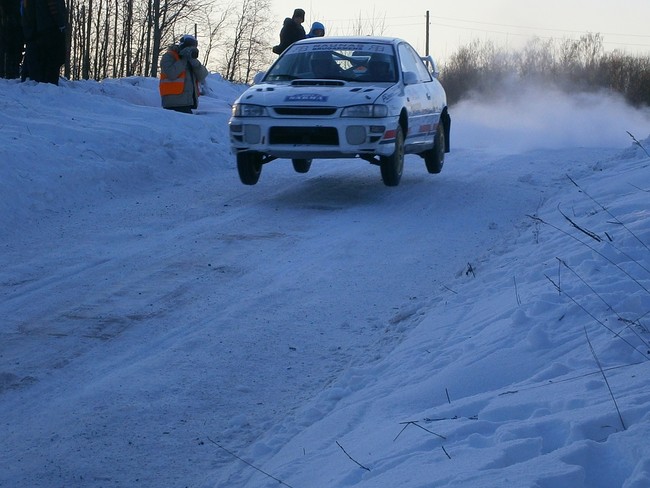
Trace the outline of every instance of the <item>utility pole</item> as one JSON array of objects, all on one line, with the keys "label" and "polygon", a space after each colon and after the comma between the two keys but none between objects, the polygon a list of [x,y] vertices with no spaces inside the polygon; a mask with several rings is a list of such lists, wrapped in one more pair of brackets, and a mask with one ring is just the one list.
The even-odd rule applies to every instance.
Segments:
[{"label": "utility pole", "polygon": [[428,9],[426,12],[426,26],[425,47],[425,55],[428,56],[429,54],[429,39],[430,19],[430,13]]}]

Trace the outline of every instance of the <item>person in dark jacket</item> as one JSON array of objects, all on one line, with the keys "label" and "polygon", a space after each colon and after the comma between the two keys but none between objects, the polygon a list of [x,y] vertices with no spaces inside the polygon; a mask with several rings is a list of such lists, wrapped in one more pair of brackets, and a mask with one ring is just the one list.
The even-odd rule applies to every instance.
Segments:
[{"label": "person in dark jacket", "polygon": [[22,60],[23,54],[24,41],[22,31],[20,10],[21,0],[0,0],[0,78],[14,79],[19,77],[20,71],[20,65]]},{"label": "person in dark jacket", "polygon": [[66,42],[67,18],[67,9],[64,0],[22,0],[22,19],[23,33],[26,41],[25,62],[25,77],[34,81],[50,83],[58,85],[60,70],[65,63],[67,57]]},{"label": "person in dark jacket", "polygon": [[280,54],[293,43],[306,37],[306,33],[302,24],[305,19],[305,11],[302,9],[295,9],[292,18],[285,18],[280,34],[280,44],[273,47],[273,52],[276,54]]}]

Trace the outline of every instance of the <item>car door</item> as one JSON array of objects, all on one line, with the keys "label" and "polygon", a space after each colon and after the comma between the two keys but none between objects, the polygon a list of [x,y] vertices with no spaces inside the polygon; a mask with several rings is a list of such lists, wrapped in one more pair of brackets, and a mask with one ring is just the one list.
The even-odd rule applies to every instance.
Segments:
[{"label": "car door", "polygon": [[402,74],[405,84],[405,91],[407,108],[409,119],[409,125],[406,142],[408,152],[419,152],[419,146],[423,146],[422,150],[426,149],[426,144],[430,145],[437,120],[433,108],[432,100],[433,96],[431,83],[433,78],[415,50],[408,43],[401,43],[398,48]]}]

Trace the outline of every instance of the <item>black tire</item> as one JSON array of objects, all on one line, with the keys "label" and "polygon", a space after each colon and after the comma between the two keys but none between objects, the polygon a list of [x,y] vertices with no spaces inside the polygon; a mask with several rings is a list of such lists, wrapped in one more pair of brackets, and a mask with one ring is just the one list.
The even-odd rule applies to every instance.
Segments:
[{"label": "black tire", "polygon": [[292,163],[295,171],[299,173],[306,173],[308,172],[310,168],[312,163],[312,159],[292,159]]},{"label": "black tire", "polygon": [[432,174],[436,174],[440,173],[443,167],[446,147],[445,138],[445,132],[443,124],[439,122],[434,139],[434,144],[433,148],[425,152],[423,155],[428,172]]},{"label": "black tire", "polygon": [[243,184],[248,185],[254,185],[258,182],[262,168],[262,154],[257,152],[239,152],[237,155],[237,166],[240,179]]},{"label": "black tire", "polygon": [[390,156],[380,158],[380,165],[382,180],[386,186],[397,186],[401,179],[403,170],[405,150],[404,149],[404,137],[401,125],[398,125],[396,130],[395,139],[395,152]]}]

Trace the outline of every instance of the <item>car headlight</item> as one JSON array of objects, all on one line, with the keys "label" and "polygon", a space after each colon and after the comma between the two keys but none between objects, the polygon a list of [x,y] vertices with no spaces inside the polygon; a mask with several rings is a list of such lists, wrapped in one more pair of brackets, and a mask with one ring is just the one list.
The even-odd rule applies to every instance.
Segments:
[{"label": "car headlight", "polygon": [[356,105],[345,108],[341,113],[341,117],[370,118],[383,118],[388,116],[388,108],[386,105],[374,104],[365,104],[363,105]]},{"label": "car headlight", "polygon": [[238,104],[234,104],[232,108],[232,115],[235,117],[261,117],[268,116],[268,112],[266,107],[258,105],[250,104],[244,104],[240,103]]}]

